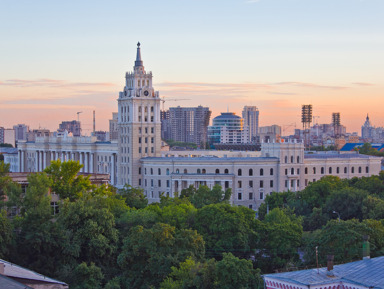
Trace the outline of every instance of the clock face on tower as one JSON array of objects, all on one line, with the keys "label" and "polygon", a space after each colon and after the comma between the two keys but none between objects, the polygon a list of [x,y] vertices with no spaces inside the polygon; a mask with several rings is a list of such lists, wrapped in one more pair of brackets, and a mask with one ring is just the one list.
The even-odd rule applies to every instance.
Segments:
[{"label": "clock face on tower", "polygon": [[145,97],[146,96],[150,95],[149,94],[149,93],[146,89],[144,92]]}]

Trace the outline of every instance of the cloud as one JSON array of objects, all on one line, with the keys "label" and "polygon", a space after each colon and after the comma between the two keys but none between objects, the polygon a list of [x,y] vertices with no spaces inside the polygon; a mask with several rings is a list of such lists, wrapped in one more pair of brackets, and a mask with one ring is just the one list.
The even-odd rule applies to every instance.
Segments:
[{"label": "cloud", "polygon": [[60,87],[65,88],[91,87],[112,87],[117,85],[112,83],[97,82],[93,83],[81,82],[71,82],[62,80],[50,79],[38,79],[34,80],[18,79],[8,79],[10,80],[0,81],[0,86],[24,87],[41,87],[56,88]]},{"label": "cloud", "polygon": [[352,83],[353,85],[362,86],[374,86],[374,84],[373,83],[359,82],[356,82]]},{"label": "cloud", "polygon": [[348,87],[344,86],[333,86],[316,84],[312,83],[298,82],[277,82],[279,83],[274,83],[275,85],[280,86],[292,86],[308,88],[318,88],[322,89],[339,90],[348,89]]},{"label": "cloud", "polygon": [[267,92],[268,94],[279,95],[298,95],[298,93],[294,93],[282,92]]},{"label": "cloud", "polygon": [[260,0],[247,0],[246,3],[256,3],[262,1]]}]

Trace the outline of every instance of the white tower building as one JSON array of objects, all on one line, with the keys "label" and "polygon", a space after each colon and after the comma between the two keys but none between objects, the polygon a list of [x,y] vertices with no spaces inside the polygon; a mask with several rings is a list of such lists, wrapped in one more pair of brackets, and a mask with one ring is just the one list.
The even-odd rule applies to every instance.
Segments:
[{"label": "white tower building", "polygon": [[257,107],[255,106],[244,106],[242,113],[242,116],[244,120],[244,126],[248,126],[249,128],[249,132],[250,142],[256,142],[258,134],[259,134],[259,111]]},{"label": "white tower building", "polygon": [[125,77],[126,81],[125,86],[123,91],[119,93],[118,104],[118,128],[119,132],[118,145],[118,188],[128,184],[137,187],[142,185],[142,173],[140,159],[144,157],[150,157],[160,156],[161,144],[160,98],[159,93],[152,88],[152,72],[146,72],[141,58],[140,43],[137,43],[137,54],[133,72],[127,72]]}]

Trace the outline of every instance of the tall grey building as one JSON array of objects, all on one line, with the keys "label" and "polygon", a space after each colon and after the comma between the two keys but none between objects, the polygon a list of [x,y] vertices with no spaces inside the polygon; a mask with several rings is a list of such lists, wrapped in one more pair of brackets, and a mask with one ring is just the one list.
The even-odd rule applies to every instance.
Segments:
[{"label": "tall grey building", "polygon": [[24,124],[17,124],[19,125],[14,125],[13,128],[15,132],[15,137],[16,141],[22,140],[26,140],[27,138],[27,134],[29,131],[29,126]]},{"label": "tall grey building", "polygon": [[250,137],[249,141],[252,142],[256,142],[259,131],[259,111],[257,107],[255,106],[244,106],[242,113],[242,117],[244,121],[244,126],[248,126],[249,128],[249,137]]},{"label": "tall grey building", "polygon": [[63,130],[62,131],[66,130],[70,133],[71,133],[76,137],[81,136],[81,125],[79,121],[74,120],[72,121],[63,121],[59,126],[59,130]]},{"label": "tall grey building", "polygon": [[118,113],[116,112],[115,111],[112,115],[112,119],[109,120],[109,136],[110,140],[117,140],[118,138]]},{"label": "tall grey building", "polygon": [[175,141],[185,142],[189,142],[194,143],[198,145],[205,145],[207,141],[207,128],[209,124],[211,113],[208,107],[204,107],[200,106],[196,107],[179,107],[173,107],[169,109],[168,123],[170,132],[169,138]]}]

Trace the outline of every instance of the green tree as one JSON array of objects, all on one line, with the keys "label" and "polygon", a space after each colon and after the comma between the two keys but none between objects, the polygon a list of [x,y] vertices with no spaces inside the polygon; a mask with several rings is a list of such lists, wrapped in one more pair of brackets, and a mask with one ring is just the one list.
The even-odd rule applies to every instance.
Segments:
[{"label": "green tree", "polygon": [[81,262],[93,263],[102,269],[103,274],[108,278],[113,274],[115,260],[117,256],[118,232],[115,226],[115,220],[113,215],[109,209],[104,197],[94,196],[86,194],[75,202],[65,201],[61,208],[57,222],[66,231],[65,239],[60,243],[62,252],[63,263],[67,264],[68,269],[62,271],[62,278],[68,278],[67,274]]},{"label": "green tree", "polygon": [[251,288],[259,288],[263,287],[263,281],[260,275],[260,270],[254,270],[251,260],[240,259],[234,256],[230,253],[223,253],[221,261],[216,261],[212,259],[202,263],[196,262],[191,258],[189,258],[184,262],[180,263],[178,268],[172,266],[172,271],[168,276],[161,284],[160,289],[166,289],[192,288],[211,289],[233,289],[238,288],[242,289]]},{"label": "green tree", "polygon": [[143,189],[139,188],[135,188],[131,186],[126,184],[123,189],[119,190],[119,193],[123,198],[128,206],[132,208],[140,209],[144,208],[148,205],[148,201],[143,192]]},{"label": "green tree", "polygon": [[368,196],[368,192],[359,189],[351,188],[345,188],[340,190],[335,190],[328,196],[324,206],[327,210],[330,217],[336,217],[334,211],[340,214],[341,219],[348,220],[348,219],[357,218],[362,221],[363,215],[363,203],[364,199]]},{"label": "green tree", "polygon": [[85,177],[81,175],[78,175],[83,165],[80,165],[78,161],[68,160],[70,161],[63,162],[59,159],[55,161],[51,161],[50,167],[48,167],[44,170],[48,175],[52,181],[52,191],[59,195],[61,200],[68,198],[73,201],[81,197],[85,192],[89,191],[94,188],[89,179],[89,177]]},{"label": "green tree", "polygon": [[372,219],[379,220],[384,219],[384,200],[381,199],[373,196],[369,196],[363,200],[362,208],[363,218],[364,219]]},{"label": "green tree", "polygon": [[102,289],[102,281],[104,277],[101,268],[97,267],[93,262],[89,266],[84,262],[80,263],[73,271],[73,275],[71,277],[70,288],[79,289]]},{"label": "green tree", "polygon": [[258,215],[260,220],[264,220],[268,210],[272,210],[275,208],[282,208],[286,207],[290,204],[292,199],[295,198],[295,193],[290,191],[286,191],[288,192],[273,192],[269,195],[266,196],[265,200],[260,206],[258,210]]},{"label": "green tree", "polygon": [[271,272],[276,269],[287,267],[288,265],[297,263],[299,261],[298,250],[300,246],[303,232],[302,223],[302,218],[295,215],[287,209],[274,208],[266,217],[264,221],[257,227],[257,231],[260,235],[256,261],[257,267],[261,268],[264,271]]},{"label": "green tree", "polygon": [[63,237],[63,232],[60,227],[56,222],[52,222],[51,199],[49,192],[51,181],[45,173],[36,173],[28,175],[28,181],[29,185],[24,196],[19,202],[20,210],[20,215],[14,218],[13,221],[16,231],[16,246],[11,259],[14,262],[45,274],[52,275],[60,261],[60,248],[59,244]]},{"label": "green tree", "polygon": [[258,221],[255,218],[255,214],[253,210],[243,207],[237,207],[226,204],[212,204],[199,209],[196,214],[194,228],[201,234],[202,234],[206,243],[207,255],[213,257],[221,257],[222,252],[231,252],[238,256],[248,256],[255,247],[258,237],[255,231],[255,227]]},{"label": "green tree", "polygon": [[1,210],[3,211],[0,211],[0,258],[4,258],[6,257],[13,242],[13,229],[11,224],[8,218],[5,210]]},{"label": "green tree", "polygon": [[171,271],[171,267],[176,265],[190,257],[200,260],[204,257],[204,243],[203,239],[196,231],[188,230],[179,230],[167,224],[157,223],[152,228],[147,229],[141,226],[137,226],[131,229],[128,235],[124,240],[121,252],[118,258],[118,263],[123,272],[121,279],[122,288],[150,288],[150,286],[158,287],[160,283]]},{"label": "green tree", "polygon": [[13,182],[11,177],[7,174],[10,172],[10,165],[6,164],[2,161],[0,161],[0,208],[4,207],[4,203],[3,203],[7,195],[14,193],[12,192],[18,191],[20,186]]},{"label": "green tree", "polygon": [[198,209],[211,204],[215,204],[223,202],[228,202],[232,193],[230,189],[223,191],[221,185],[216,185],[211,189],[206,186],[200,186],[197,190],[191,186],[187,189],[181,191],[180,198],[188,197],[191,203]]}]

